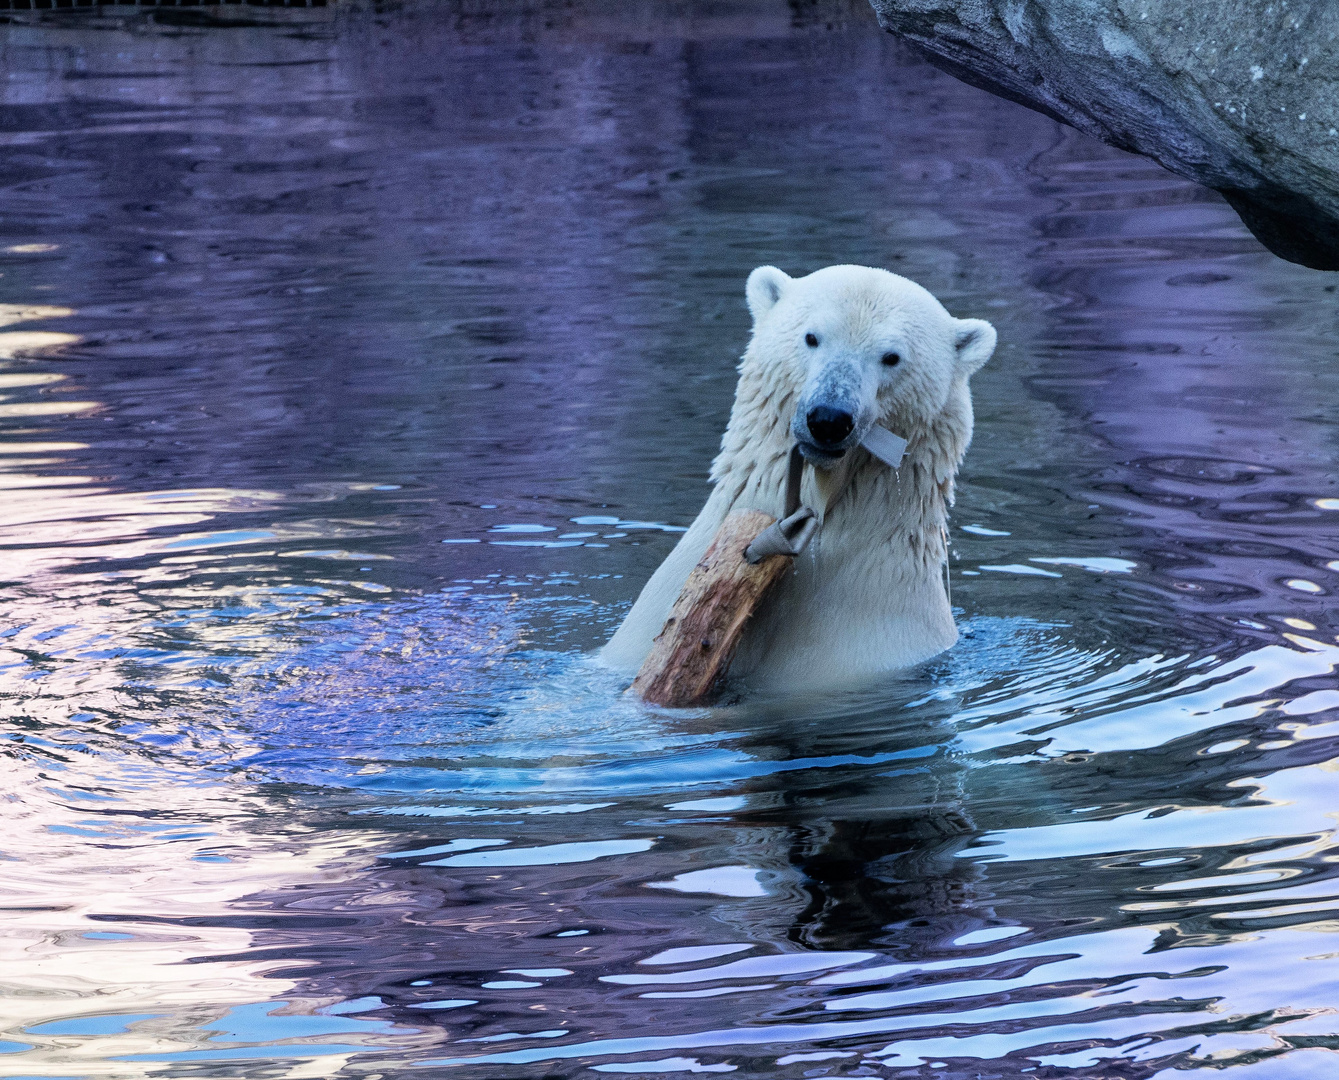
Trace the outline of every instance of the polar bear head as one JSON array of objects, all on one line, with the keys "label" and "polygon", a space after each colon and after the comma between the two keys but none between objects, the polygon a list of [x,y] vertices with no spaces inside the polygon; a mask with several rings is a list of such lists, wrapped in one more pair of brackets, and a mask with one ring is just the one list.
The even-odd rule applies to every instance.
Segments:
[{"label": "polar bear head", "polygon": [[747,357],[762,363],[795,403],[789,430],[805,457],[819,467],[832,467],[878,423],[907,438],[942,414],[957,390],[965,394],[967,379],[990,358],[996,344],[995,328],[981,319],[954,319],[928,290],[884,269],[837,264],[796,279],[769,265],[756,268],[747,279],[746,299],[754,321],[753,338]]}]

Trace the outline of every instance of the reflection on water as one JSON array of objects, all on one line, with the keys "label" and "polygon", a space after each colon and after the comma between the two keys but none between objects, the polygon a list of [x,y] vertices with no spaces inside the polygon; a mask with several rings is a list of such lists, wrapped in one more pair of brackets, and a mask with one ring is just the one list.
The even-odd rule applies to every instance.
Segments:
[{"label": "reflection on water", "polygon": [[[1187,1072],[1269,1080],[1330,1076],[1339,1044],[1334,792],[1339,726],[1333,419],[1335,296],[1328,277],[1267,257],[1217,197],[927,68],[878,33],[862,5],[738,2],[688,15],[578,5],[486,17],[463,5],[296,12],[221,27],[169,14],[6,23],[0,246],[0,694],[6,752],[0,1070],[9,1076],[515,1076],[650,1075],[1167,1078]],[[761,262],[800,272],[841,260],[891,266],[999,328],[1003,348],[976,381],[978,425],[955,516],[954,596],[966,637],[948,656],[873,688],[683,713],[642,709],[588,659],[699,506],[747,330],[741,282]]]}]

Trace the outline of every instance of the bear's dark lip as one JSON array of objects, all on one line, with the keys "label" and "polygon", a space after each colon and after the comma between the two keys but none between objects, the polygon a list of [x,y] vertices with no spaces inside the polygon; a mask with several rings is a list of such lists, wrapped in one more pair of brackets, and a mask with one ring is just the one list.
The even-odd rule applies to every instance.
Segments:
[{"label": "bear's dark lip", "polygon": [[846,454],[846,447],[833,452],[821,449],[814,444],[802,439],[797,441],[797,445],[805,459],[816,466],[827,468],[836,464]]}]

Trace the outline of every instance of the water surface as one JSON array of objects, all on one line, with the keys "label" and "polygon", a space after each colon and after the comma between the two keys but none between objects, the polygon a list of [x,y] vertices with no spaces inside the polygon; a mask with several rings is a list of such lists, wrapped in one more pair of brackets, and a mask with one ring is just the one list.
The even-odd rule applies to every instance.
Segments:
[{"label": "water surface", "polygon": [[[934,71],[877,32],[867,8],[756,2],[701,7],[542,6],[485,15],[463,3],[287,12],[32,15],[0,26],[4,108],[0,115],[0,698],[5,734],[0,1074],[51,1077],[569,1077],[728,1072],[744,1077],[1324,1078],[1336,1068],[1339,951],[1334,800],[1339,743],[1335,311],[1331,278],[1269,257],[1215,195]],[[1003,344],[974,382],[978,424],[954,515],[953,596],[965,639],[926,667],[850,693],[686,712],[644,710],[588,660],[700,505],[748,330],[742,281],[761,262],[799,273],[845,260],[886,266],[924,283],[958,315],[991,318]]]}]

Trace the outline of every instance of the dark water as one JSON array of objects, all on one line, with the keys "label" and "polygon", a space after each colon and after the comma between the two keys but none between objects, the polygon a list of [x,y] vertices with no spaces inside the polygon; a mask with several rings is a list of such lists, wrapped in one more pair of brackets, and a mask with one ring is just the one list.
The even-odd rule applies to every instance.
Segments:
[{"label": "dark water", "polygon": [[[0,303],[0,707],[4,711],[0,1075],[56,1077],[583,1077],[601,1073],[979,1078],[1332,1077],[1339,1038],[1337,571],[1336,298],[1330,278],[1268,257],[1216,196],[929,69],[877,32],[865,8],[755,4],[548,6],[500,17],[460,3],[275,15],[273,26],[88,15],[0,26]],[[839,260],[890,266],[1000,330],[1001,351],[975,381],[978,422],[955,513],[953,593],[967,637],[946,657],[868,692],[676,714],[643,710],[587,660],[699,506],[747,331],[742,280],[760,262],[799,273]]]}]

